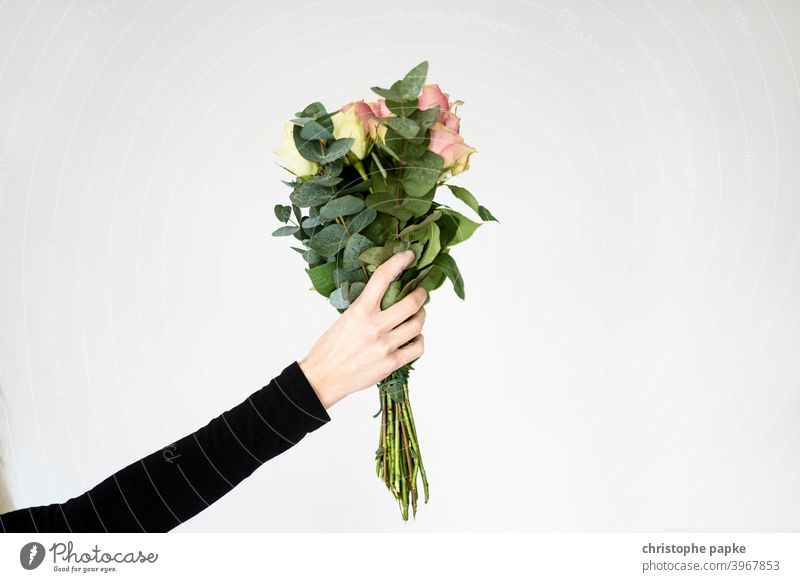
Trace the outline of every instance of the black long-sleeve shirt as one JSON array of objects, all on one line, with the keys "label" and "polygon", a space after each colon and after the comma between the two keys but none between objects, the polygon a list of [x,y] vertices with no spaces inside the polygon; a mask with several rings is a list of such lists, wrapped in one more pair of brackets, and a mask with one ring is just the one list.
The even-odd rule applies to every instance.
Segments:
[{"label": "black long-sleeve shirt", "polygon": [[88,491],[63,503],[21,509],[0,515],[0,531],[10,532],[166,532],[191,518],[230,491],[265,462],[290,448],[306,435],[328,422],[330,418],[297,363],[293,362],[266,386],[257,391],[240,404],[214,419],[202,428],[118,471]]}]

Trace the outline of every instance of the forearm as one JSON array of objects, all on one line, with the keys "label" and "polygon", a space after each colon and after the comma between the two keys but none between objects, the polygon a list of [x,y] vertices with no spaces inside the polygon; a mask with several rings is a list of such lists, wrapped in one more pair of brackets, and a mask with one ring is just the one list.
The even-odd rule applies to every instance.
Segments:
[{"label": "forearm", "polygon": [[290,448],[306,435],[326,423],[330,418],[299,366],[294,361],[266,386],[235,407],[209,422],[206,426],[124,468],[85,493],[64,503],[19,510],[0,516],[0,528],[4,531],[75,532],[166,532],[194,516],[227,493],[265,462]]}]

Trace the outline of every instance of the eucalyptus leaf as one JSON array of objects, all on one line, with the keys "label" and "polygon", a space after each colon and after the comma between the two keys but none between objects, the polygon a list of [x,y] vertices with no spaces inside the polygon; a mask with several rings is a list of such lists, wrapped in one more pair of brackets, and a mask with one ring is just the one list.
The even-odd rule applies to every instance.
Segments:
[{"label": "eucalyptus leaf", "polygon": [[[361,232],[376,244],[381,245],[384,243],[397,232],[399,222],[396,218],[385,213],[377,212],[377,217]],[[375,208],[370,209],[366,209],[375,211]]]},{"label": "eucalyptus leaf", "polygon": [[332,257],[347,243],[347,238],[344,226],[338,223],[328,225],[323,228],[312,236],[308,242],[308,246],[323,256],[328,257]]},{"label": "eucalyptus leaf", "polygon": [[271,236],[279,237],[286,236],[290,236],[294,234],[299,231],[299,227],[291,225],[287,225],[289,226],[284,226],[280,227],[273,232]]},{"label": "eucalyptus leaf", "polygon": [[361,282],[365,283],[367,279],[362,268],[359,267],[352,270],[346,270],[340,267],[338,267],[334,270],[333,277],[335,285],[338,287],[344,282],[352,283]]},{"label": "eucalyptus leaf", "polygon": [[395,131],[403,137],[409,139],[416,137],[420,130],[419,124],[412,119],[403,117],[388,117],[382,120],[387,126]]},{"label": "eucalyptus leaf", "polygon": [[303,220],[302,225],[303,229],[309,230],[321,225],[325,223],[325,219],[319,216],[315,216],[313,217],[309,217]]},{"label": "eucalyptus leaf", "polygon": [[348,297],[349,293],[349,284],[345,282],[331,293],[329,297],[330,303],[336,308],[342,310],[347,308],[350,304]]},{"label": "eucalyptus leaf", "polygon": [[399,294],[401,290],[401,283],[398,281],[393,281],[389,286],[383,296],[381,300],[381,308],[382,310],[386,309],[395,303]]},{"label": "eucalyptus leaf", "polygon": [[335,186],[342,182],[343,178],[336,176],[318,175],[307,178],[307,181],[316,184],[323,186],[330,187]]},{"label": "eucalyptus leaf", "polygon": [[359,197],[351,195],[345,195],[331,200],[320,209],[320,217],[327,219],[334,219],[340,216],[345,216],[355,214],[364,209],[364,201]]},{"label": "eucalyptus leaf", "polygon": [[317,206],[327,202],[332,199],[333,193],[331,189],[312,182],[304,181],[300,181],[295,187],[294,191],[290,195],[290,201],[299,207],[304,207]]},{"label": "eucalyptus leaf", "polygon": [[416,197],[420,197],[424,195],[434,188],[441,174],[443,163],[442,157],[430,151],[426,151],[420,158],[414,161],[414,165],[406,168],[404,173],[402,182],[404,190],[411,196]]},{"label": "eucalyptus leaf", "polygon": [[355,141],[355,138],[341,138],[329,143],[325,151],[320,160],[321,163],[329,163],[343,157],[348,153]]},{"label": "eucalyptus leaf", "polygon": [[341,195],[358,193],[368,191],[372,183],[371,179],[364,180],[360,179],[355,181],[336,193],[337,195]]},{"label": "eucalyptus leaf", "polygon": [[330,140],[334,139],[333,133],[316,121],[310,120],[305,123],[300,132],[300,137],[305,140]]},{"label": "eucalyptus leaf", "polygon": [[349,288],[348,297],[349,302],[354,302],[358,297],[366,286],[364,282],[356,282],[350,284]]},{"label": "eucalyptus leaf", "polygon": [[359,257],[361,253],[373,246],[372,241],[366,237],[360,234],[352,234],[346,244],[343,255],[342,266],[345,270],[351,270],[360,267]]},{"label": "eucalyptus leaf", "polygon": [[367,208],[354,216],[350,217],[346,222],[347,230],[351,235],[358,233],[370,225],[377,217],[377,211],[372,208]]},{"label": "eucalyptus leaf", "polygon": [[277,204],[274,207],[274,213],[276,217],[280,222],[284,223],[288,222],[291,215],[292,210],[290,206]]}]

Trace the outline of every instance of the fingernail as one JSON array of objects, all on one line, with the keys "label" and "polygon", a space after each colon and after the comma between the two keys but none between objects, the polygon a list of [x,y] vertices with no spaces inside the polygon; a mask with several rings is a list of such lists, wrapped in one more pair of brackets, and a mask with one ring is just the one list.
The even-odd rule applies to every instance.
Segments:
[{"label": "fingernail", "polygon": [[413,260],[415,254],[413,250],[408,249],[408,250],[403,251],[403,253],[409,261]]}]

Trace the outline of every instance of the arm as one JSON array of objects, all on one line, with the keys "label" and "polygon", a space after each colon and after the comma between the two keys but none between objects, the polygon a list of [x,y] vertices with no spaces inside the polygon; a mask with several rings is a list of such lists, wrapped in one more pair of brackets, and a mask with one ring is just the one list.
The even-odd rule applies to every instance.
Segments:
[{"label": "arm", "polygon": [[304,360],[289,365],[274,379],[243,402],[214,419],[202,428],[122,469],[87,492],[64,503],[20,509],[0,516],[0,532],[166,532],[189,519],[226,494],[265,462],[290,448],[305,436],[331,420],[326,410],[349,394],[375,384],[395,369],[419,357],[423,349],[422,329],[425,313],[421,307],[427,294],[421,288],[385,311],[380,311],[380,301],[386,288],[412,257],[403,253],[395,256],[376,270],[359,298],[315,344]]}]

